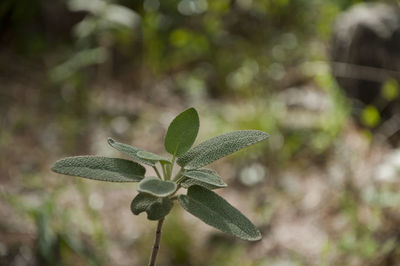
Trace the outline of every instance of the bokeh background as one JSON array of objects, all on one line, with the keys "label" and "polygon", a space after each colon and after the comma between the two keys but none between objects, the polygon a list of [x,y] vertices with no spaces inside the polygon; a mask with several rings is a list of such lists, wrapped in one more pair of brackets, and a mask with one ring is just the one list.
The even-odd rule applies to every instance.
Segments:
[{"label": "bokeh background", "polygon": [[[209,227],[176,206],[165,222],[158,261],[160,265],[264,266],[331,265],[400,265],[400,201],[399,186],[400,154],[395,143],[379,130],[384,118],[377,106],[365,105],[355,112],[351,102],[332,74],[337,63],[331,60],[333,33],[342,13],[365,2],[354,0],[176,0],[113,0],[0,0],[0,265],[14,266],[37,265],[146,265],[153,240],[156,223],[147,221],[145,215],[133,216],[128,206],[136,193],[135,184],[111,184],[58,175],[50,171],[51,165],[60,157],[89,154],[117,157],[125,157],[107,144],[107,136],[156,153],[163,153],[163,137],[172,118],[188,107],[194,106],[199,111],[201,127],[197,142],[224,132],[241,129],[260,129],[272,135],[268,140],[213,164],[212,168],[218,171],[229,187],[217,191],[253,221],[264,235],[261,241],[251,243],[235,239]],[[378,81],[383,97],[391,104],[397,102],[398,84],[394,78]],[[379,58],[378,49],[366,49],[369,56]],[[395,5],[397,1],[378,1]]]}]

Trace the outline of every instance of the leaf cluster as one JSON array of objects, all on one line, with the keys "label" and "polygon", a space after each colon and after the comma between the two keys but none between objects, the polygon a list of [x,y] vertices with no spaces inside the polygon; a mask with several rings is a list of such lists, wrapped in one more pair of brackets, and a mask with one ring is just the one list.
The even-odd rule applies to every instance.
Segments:
[{"label": "leaf cluster", "polygon": [[[227,233],[245,240],[253,241],[261,239],[261,235],[257,228],[238,210],[212,190],[228,186],[215,171],[203,167],[221,158],[267,138],[268,134],[264,132],[255,130],[243,130],[230,132],[207,140],[193,147],[199,128],[199,119],[197,111],[193,108],[189,108],[177,116],[170,124],[164,140],[165,149],[170,154],[170,158],[155,154],[130,145],[121,143],[109,138],[108,141],[109,145],[132,158],[134,161],[122,159],[96,156],[83,156],[67,157],[56,162],[52,168],[54,172],[62,174],[110,182],[139,182],[137,188],[138,193],[131,203],[131,212],[136,215],[146,211],[148,220],[159,220],[165,217],[173,207],[175,199],[187,211],[207,224]],[[152,166],[158,176],[146,176],[146,169],[141,164]],[[181,187],[187,189],[187,194],[175,195]],[[180,168],[176,175],[172,176],[173,168],[176,164]]]}]

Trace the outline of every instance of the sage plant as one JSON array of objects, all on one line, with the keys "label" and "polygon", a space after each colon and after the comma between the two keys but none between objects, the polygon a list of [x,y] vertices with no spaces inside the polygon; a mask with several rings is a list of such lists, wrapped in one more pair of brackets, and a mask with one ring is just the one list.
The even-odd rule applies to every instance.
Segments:
[{"label": "sage plant", "polygon": [[[242,130],[230,132],[207,140],[192,148],[199,130],[199,119],[197,111],[193,108],[189,108],[175,117],[169,127],[164,140],[165,149],[171,156],[166,157],[149,152],[136,147],[118,142],[110,138],[108,140],[109,145],[132,158],[135,161],[97,156],[83,156],[67,157],[56,162],[52,168],[54,172],[62,174],[109,182],[138,182],[137,189],[138,193],[132,201],[130,207],[133,214],[137,215],[145,211],[149,220],[158,221],[156,236],[149,263],[150,266],[155,265],[161,234],[161,230],[165,216],[169,214],[176,201],[187,211],[207,224],[233,236],[249,241],[255,241],[261,239],[261,234],[248,218],[212,190],[228,186],[214,170],[208,169],[203,167],[221,158],[267,138],[269,134],[256,130]],[[153,168],[157,176],[146,176],[146,170],[143,164]],[[187,194],[176,195],[180,188],[187,189]],[[179,169],[173,176],[173,169],[176,165]]]}]

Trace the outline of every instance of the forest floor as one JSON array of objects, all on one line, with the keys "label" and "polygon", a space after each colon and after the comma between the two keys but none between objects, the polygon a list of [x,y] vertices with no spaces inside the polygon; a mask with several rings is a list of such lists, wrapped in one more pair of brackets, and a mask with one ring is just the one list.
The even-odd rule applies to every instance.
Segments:
[{"label": "forest floor", "polygon": [[[267,143],[212,165],[228,185],[228,189],[222,189],[218,192],[249,217],[261,230],[264,239],[255,243],[245,243],[219,233],[198,221],[175,206],[173,213],[166,220],[159,261],[161,265],[392,265],[400,263],[397,248],[400,237],[400,213],[397,207],[400,202],[398,172],[400,168],[400,155],[397,150],[383,142],[374,141],[348,118],[342,128],[324,148],[311,150],[310,145],[317,145],[306,134],[322,138],[319,123],[332,108],[330,95],[313,84],[275,94],[279,102],[276,109],[266,98],[254,97],[242,98],[238,97],[214,98],[207,95],[199,98],[189,96],[171,89],[167,80],[155,82],[156,86],[144,90],[131,88],[125,80],[114,79],[91,83],[87,89],[75,89],[67,86],[56,88],[43,82],[47,77],[44,69],[34,63],[18,62],[18,58],[2,53],[0,65],[4,71],[0,74],[0,113],[1,117],[0,146],[0,237],[0,265],[49,265],[61,261],[63,265],[144,265],[148,258],[156,224],[148,221],[144,215],[133,216],[129,209],[130,202],[136,193],[134,185],[106,184],[58,175],[50,171],[51,165],[60,157],[87,154],[122,157],[105,142],[108,136],[150,151],[163,153],[162,140],[171,119],[186,107],[193,105],[199,110],[201,129],[197,143],[216,134],[245,127],[262,128],[262,122],[272,116],[280,126],[272,131]],[[306,105],[309,97],[317,97],[310,103],[323,102],[327,109]]]}]

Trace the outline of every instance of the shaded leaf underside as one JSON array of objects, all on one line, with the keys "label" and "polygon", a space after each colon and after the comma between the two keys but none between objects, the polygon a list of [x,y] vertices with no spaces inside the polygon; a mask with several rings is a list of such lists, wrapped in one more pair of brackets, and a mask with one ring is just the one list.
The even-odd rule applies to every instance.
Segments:
[{"label": "shaded leaf underside", "polygon": [[177,187],[177,183],[170,181],[165,181],[161,180],[156,177],[147,177],[141,181],[138,185],[137,189],[139,192],[146,193],[150,194],[157,197],[166,197],[172,194],[176,191]]},{"label": "shaded leaf underside", "polygon": [[159,220],[166,216],[169,213],[173,206],[173,201],[168,198],[161,198],[153,196],[149,194],[144,193],[140,193],[131,201],[131,210],[133,214],[137,215],[145,211],[149,220]]}]

